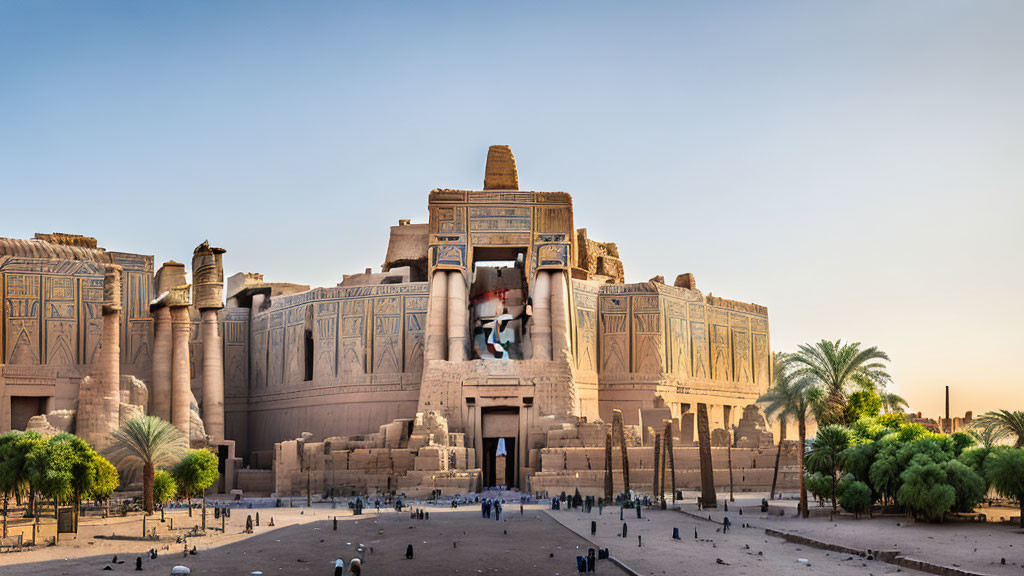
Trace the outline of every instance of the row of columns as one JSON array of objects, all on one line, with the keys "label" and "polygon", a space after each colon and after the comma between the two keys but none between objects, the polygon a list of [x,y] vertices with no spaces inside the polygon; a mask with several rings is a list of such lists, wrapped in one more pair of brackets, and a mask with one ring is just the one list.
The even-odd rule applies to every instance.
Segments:
[{"label": "row of columns", "polygon": [[[469,359],[470,342],[468,287],[465,275],[462,271],[436,270],[431,278],[426,354],[427,360],[463,361]],[[545,360],[560,359],[571,349],[568,282],[565,271],[540,270],[536,273],[532,294],[533,311],[530,326],[533,359]]]},{"label": "row of columns", "polygon": [[463,361],[469,359],[470,341],[468,287],[463,271],[436,270],[431,278],[426,354],[427,360],[436,360]]},{"label": "row of columns", "polygon": [[566,272],[559,270],[541,270],[536,273],[532,295],[533,311],[530,330],[533,358],[544,360],[561,359],[570,349],[569,293]]},{"label": "row of columns", "polygon": [[150,414],[171,422],[189,438],[191,431],[191,407],[192,403],[190,343],[192,323],[190,309],[194,303],[199,310],[203,351],[202,358],[202,417],[206,432],[215,442],[225,440],[224,408],[223,350],[218,311],[223,307],[223,277],[221,257],[223,249],[213,248],[205,241],[194,251],[192,265],[194,282],[191,286],[185,282],[185,266],[174,261],[165,263],[155,276],[158,296],[151,307],[154,323],[153,373],[150,401]]}]

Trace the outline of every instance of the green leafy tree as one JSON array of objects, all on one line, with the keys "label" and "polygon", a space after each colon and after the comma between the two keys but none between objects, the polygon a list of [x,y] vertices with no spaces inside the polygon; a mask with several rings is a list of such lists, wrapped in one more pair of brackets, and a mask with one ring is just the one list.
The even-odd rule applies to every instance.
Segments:
[{"label": "green leafy tree", "polygon": [[812,473],[814,474],[805,475],[805,484],[807,491],[813,495],[821,506],[830,493],[831,489],[831,478],[819,472]]},{"label": "green leafy tree", "polygon": [[[28,454],[30,473],[37,488],[42,495],[51,499],[54,505],[54,519],[59,519],[59,510],[62,502],[70,502],[74,497],[76,480],[75,475],[81,456],[74,441],[78,437],[65,433],[54,436],[48,441],[35,446]],[[54,542],[59,544],[59,531]]]},{"label": "green leafy tree", "polygon": [[216,482],[219,477],[217,456],[208,450],[202,449],[188,450],[184,457],[172,468],[172,473],[180,489],[184,491],[185,495],[189,502],[189,513],[191,516],[191,497],[198,493],[202,493]]},{"label": "green leafy tree", "polygon": [[109,515],[109,502],[113,493],[118,487],[120,483],[120,477],[116,467],[108,460],[95,452],[92,457],[94,458],[93,469],[94,478],[91,491],[89,495],[92,499],[106,503],[108,511],[107,515]]},{"label": "green leafy tree", "polygon": [[5,511],[7,504],[7,499],[12,493],[19,501],[22,495],[28,495],[28,511],[25,517],[33,517],[35,513],[35,507],[37,488],[31,462],[28,457],[31,452],[39,446],[47,443],[46,439],[36,432],[26,432],[14,431],[4,436],[3,449],[3,457],[0,457],[0,477],[10,491],[5,493]]},{"label": "green leafy tree", "polygon": [[71,467],[72,477],[71,481],[74,524],[76,532],[80,513],[80,505],[83,497],[88,497],[95,488],[96,472],[95,468],[97,454],[87,442],[79,437],[71,434],[63,433],[54,437],[51,441],[65,442],[69,445],[72,455]]},{"label": "green leafy tree", "polygon": [[881,410],[881,400],[878,394],[872,390],[859,390],[850,394],[844,411],[844,423],[849,425],[865,417],[872,418],[878,416]]},{"label": "green leafy tree", "polygon": [[162,506],[162,505],[169,501],[178,491],[178,487],[171,473],[165,470],[159,470],[155,472],[154,481],[154,501]]},{"label": "green leafy tree", "polygon": [[845,483],[838,496],[839,502],[843,509],[858,516],[870,510],[873,499],[871,488],[864,482],[855,480]]},{"label": "green leafy tree", "polygon": [[881,497],[883,506],[888,502],[895,500],[896,494],[902,482],[901,475],[904,469],[897,457],[897,452],[900,445],[893,437],[878,441],[878,449],[874,460],[869,468],[869,483],[873,490]]},{"label": "green leafy tree", "polygon": [[816,406],[816,416],[820,425],[845,424],[844,415],[848,394],[854,389],[879,391],[884,389],[891,379],[886,370],[885,362],[889,361],[888,355],[876,347],[861,349],[861,343],[844,343],[840,340],[833,341],[823,340],[817,343],[801,345],[797,353],[792,355],[797,377],[809,377],[824,391],[824,396]]},{"label": "green leafy tree", "polygon": [[832,486],[831,495],[833,507],[833,511],[837,511],[837,486],[839,474],[843,467],[843,454],[849,445],[850,435],[848,429],[835,425],[827,425],[819,429],[806,456],[806,465],[808,470],[812,472],[819,472],[832,478]]},{"label": "green leafy tree", "polygon": [[930,521],[941,521],[945,513],[952,509],[956,503],[956,490],[947,483],[947,473],[943,466],[932,461],[927,456],[917,455],[912,459],[909,467],[901,474],[902,484],[897,492],[897,499],[900,504],[904,505],[915,518],[924,517]]},{"label": "green leafy tree", "polygon": [[976,423],[982,427],[991,427],[1002,432],[1004,436],[1013,439],[1015,448],[1024,448],[1024,411],[1017,411],[1000,410],[988,412],[977,418]]},{"label": "green leafy tree", "polygon": [[965,450],[975,445],[976,441],[973,436],[965,432],[957,432],[950,435],[953,445],[954,457],[958,457]]},{"label": "green leafy tree", "polygon": [[841,456],[843,463],[843,470],[853,475],[856,480],[863,482],[869,482],[870,467],[875,460],[879,448],[875,442],[861,444],[854,444],[845,449]]},{"label": "green leafy tree", "polygon": [[153,513],[153,484],[157,466],[168,466],[176,464],[187,450],[186,439],[179,429],[170,423],[153,416],[144,416],[125,422],[118,430],[111,434],[112,441],[109,453],[113,462],[127,470],[142,468],[143,488],[143,506],[147,513]]},{"label": "green leafy tree", "polygon": [[2,537],[7,538],[7,525],[10,497],[18,493],[23,483],[23,479],[19,476],[21,467],[16,463],[18,456],[17,440],[19,432],[10,432],[0,436],[0,490],[3,500],[3,522]]},{"label": "green leafy tree", "polygon": [[1004,497],[1014,498],[1018,501],[1020,508],[1020,527],[1024,529],[1024,450],[1003,446],[998,446],[992,449],[985,462],[984,468],[986,477],[991,485]]},{"label": "green leafy tree", "polygon": [[953,512],[970,513],[980,503],[988,489],[988,485],[984,478],[970,467],[956,460],[949,460],[945,465],[947,476],[947,483],[955,489],[956,498],[953,508]]}]

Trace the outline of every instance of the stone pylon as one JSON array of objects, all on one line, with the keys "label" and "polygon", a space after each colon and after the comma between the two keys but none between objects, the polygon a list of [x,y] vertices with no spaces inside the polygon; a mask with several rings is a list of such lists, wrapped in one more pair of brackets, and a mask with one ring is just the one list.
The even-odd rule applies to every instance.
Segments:
[{"label": "stone pylon", "polygon": [[109,440],[109,434],[115,431],[119,424],[120,398],[120,316],[122,308],[121,279],[122,267],[115,265],[106,265],[103,281],[102,323],[99,358],[94,367],[92,375],[82,380],[82,388],[79,393],[79,404],[76,429],[77,434],[98,449],[105,447]]},{"label": "stone pylon", "polygon": [[224,307],[223,289],[224,285],[222,259],[224,249],[212,247],[205,241],[195,249],[192,261],[194,302],[200,313],[200,326],[202,341],[202,414],[206,432],[215,441],[225,440],[223,349],[218,313]]}]

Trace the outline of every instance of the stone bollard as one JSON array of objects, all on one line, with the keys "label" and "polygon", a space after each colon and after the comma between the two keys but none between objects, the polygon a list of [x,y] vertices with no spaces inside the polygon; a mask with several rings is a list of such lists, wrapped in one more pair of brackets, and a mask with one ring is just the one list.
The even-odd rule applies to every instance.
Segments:
[{"label": "stone bollard", "polygon": [[622,534],[622,538],[627,538],[628,526],[626,523],[623,523]]},{"label": "stone bollard", "polygon": [[676,540],[680,540],[679,531],[678,527],[674,527],[673,530],[672,535],[672,539]]},{"label": "stone bollard", "polygon": [[591,533],[592,535],[596,535],[597,528],[596,521],[592,521],[591,524]]}]

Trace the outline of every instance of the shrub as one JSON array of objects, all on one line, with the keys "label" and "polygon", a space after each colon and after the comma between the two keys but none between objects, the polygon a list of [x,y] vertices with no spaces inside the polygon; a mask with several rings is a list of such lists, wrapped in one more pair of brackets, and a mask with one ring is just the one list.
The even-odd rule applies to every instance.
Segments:
[{"label": "shrub", "polygon": [[956,495],[956,500],[953,508],[954,512],[970,513],[982,499],[987,491],[988,485],[984,479],[970,467],[956,460],[951,460],[945,464],[948,484],[954,488]]},{"label": "shrub", "polygon": [[947,483],[947,473],[942,465],[932,462],[925,456],[919,454],[912,459],[909,467],[901,474],[902,484],[897,492],[897,501],[906,507],[916,518],[922,516],[931,521],[940,521],[945,513],[952,509],[956,502],[956,490]]},{"label": "shrub", "polygon": [[842,486],[838,497],[839,503],[843,509],[858,516],[863,513],[869,511],[873,500],[871,489],[866,483],[856,480],[847,482]]}]

